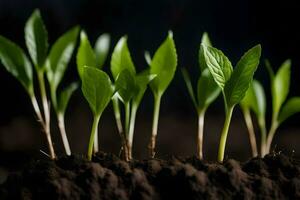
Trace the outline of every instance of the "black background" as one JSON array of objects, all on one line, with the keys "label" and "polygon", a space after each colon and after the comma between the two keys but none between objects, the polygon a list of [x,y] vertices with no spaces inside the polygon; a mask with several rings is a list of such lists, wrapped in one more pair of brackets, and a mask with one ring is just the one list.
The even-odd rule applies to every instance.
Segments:
[{"label": "black background", "polygon": [[[39,8],[49,33],[49,43],[51,44],[62,34],[70,28],[78,24],[87,32],[92,45],[100,34],[106,32],[111,34],[113,47],[121,36],[128,35],[128,43],[131,54],[137,69],[142,71],[146,66],[143,55],[145,50],[149,50],[152,55],[166,36],[168,30],[173,30],[178,56],[178,68],[185,67],[191,72],[193,80],[197,80],[198,72],[197,54],[201,38],[204,31],[208,32],[214,46],[220,49],[235,63],[244,52],[259,42],[263,47],[262,61],[255,77],[263,83],[268,97],[268,105],[271,106],[268,74],[263,65],[263,60],[268,57],[276,70],[286,58],[292,58],[292,71],[290,96],[300,95],[299,81],[299,71],[300,60],[299,56],[300,36],[299,30],[300,8],[296,0],[275,1],[243,0],[228,1],[216,0],[151,0],[147,1],[135,0],[88,0],[41,0],[37,1],[21,0],[0,0],[0,34],[9,38],[25,48],[24,35],[24,26],[27,19],[35,8]],[[5,156],[14,151],[27,152],[31,155],[43,156],[38,149],[46,151],[45,140],[35,119],[29,99],[20,84],[0,66],[0,143],[1,155]],[[158,142],[159,156],[164,156],[170,154],[183,155],[183,156],[195,154],[196,115],[186,90],[179,69],[174,80],[163,98]],[[85,101],[81,96],[81,92],[77,91],[73,98],[67,114],[67,129],[74,152],[84,154],[86,150],[91,122],[91,114]],[[145,158],[147,154],[146,146],[151,133],[152,99],[151,91],[147,91],[138,115],[134,153],[137,158]],[[236,108],[229,136],[227,156],[244,160],[250,157],[250,149],[246,131],[241,113]],[[209,109],[207,117],[205,139],[205,152],[209,160],[215,160],[218,143],[219,135],[223,122],[223,104],[220,97],[217,102]],[[299,157],[299,115],[296,115],[279,129],[274,142],[277,151],[295,152]],[[108,108],[100,124],[100,143],[103,150],[117,153],[119,148],[119,139],[117,135],[111,108]],[[78,79],[75,62],[75,55],[67,72],[63,85]],[[60,138],[55,125],[55,117],[53,117],[53,135],[57,151],[62,152]],[[109,60],[103,69],[109,72]]]}]

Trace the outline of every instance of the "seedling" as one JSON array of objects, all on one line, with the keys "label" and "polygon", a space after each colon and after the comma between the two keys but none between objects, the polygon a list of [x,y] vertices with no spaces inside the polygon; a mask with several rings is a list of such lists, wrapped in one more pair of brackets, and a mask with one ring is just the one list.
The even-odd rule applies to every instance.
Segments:
[{"label": "seedling", "polygon": [[218,156],[218,161],[222,162],[224,158],[225,146],[231,119],[233,110],[236,104],[237,104],[244,98],[245,94],[248,89],[253,78],[254,73],[258,66],[261,53],[261,49],[260,45],[255,46],[246,52],[241,58],[237,64],[234,70],[231,63],[227,57],[219,50],[215,48],[207,46],[202,44],[204,59],[209,70],[218,86],[221,88],[223,96],[225,107],[225,120],[223,129],[221,135]]},{"label": "seedling", "polygon": [[[84,32],[86,31],[81,31],[80,36],[80,45],[78,50],[76,60],[77,58],[77,67],[78,73],[81,79],[82,79],[84,66],[90,66],[102,69],[107,57],[110,45],[110,36],[107,34],[103,34],[99,36],[95,44],[94,50],[93,48],[92,48],[86,33]],[[98,138],[98,134],[95,134],[94,147],[94,152],[98,152],[99,151]]]},{"label": "seedling", "polygon": [[[203,53],[203,48],[200,48],[199,55],[199,62],[201,73],[200,77],[198,79],[197,88],[196,93],[197,91],[197,96],[196,96],[188,73],[186,69],[182,69],[182,74],[188,90],[190,96],[198,115],[198,128],[197,149],[198,157],[203,160],[203,139],[204,123],[204,119],[206,111],[209,106],[220,94],[221,90],[215,82],[211,74],[207,68],[204,58]],[[208,33],[203,33],[201,44],[208,46],[211,46],[211,43],[207,34]]]},{"label": "seedling", "polygon": [[154,111],[153,115],[152,134],[150,141],[149,148],[150,157],[154,158],[155,154],[156,138],[157,135],[158,125],[160,106],[162,96],[172,80],[174,76],[176,70],[177,64],[177,55],[175,45],[173,38],[173,34],[170,30],[165,41],[161,45],[156,52],[150,64],[150,74],[157,74],[156,78],[150,83],[150,85],[154,98]]},{"label": "seedling", "polygon": [[148,83],[154,78],[154,75],[150,75],[148,70],[146,70],[140,74],[136,74],[136,70],[131,58],[127,43],[127,37],[125,36],[120,39],[115,48],[112,55],[111,64],[111,71],[116,83],[116,90],[118,91],[112,100],[114,104],[114,108],[115,112],[118,116],[121,123],[120,109],[119,106],[119,98],[124,105],[125,109],[125,126],[124,132],[120,132],[124,154],[125,160],[129,160],[132,159],[132,149],[134,130],[136,115],[139,106],[142,98],[147,88]]}]

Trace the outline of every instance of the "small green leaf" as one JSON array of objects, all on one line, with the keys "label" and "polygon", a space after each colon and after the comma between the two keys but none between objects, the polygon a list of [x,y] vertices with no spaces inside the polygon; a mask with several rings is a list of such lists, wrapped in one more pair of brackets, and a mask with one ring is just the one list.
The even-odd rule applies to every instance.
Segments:
[{"label": "small green leaf", "polygon": [[290,80],[290,72],[291,62],[290,60],[286,60],[281,66],[278,71],[274,77],[271,87],[272,96],[273,100],[273,112],[278,114],[282,105],[286,99],[289,92]]},{"label": "small green leaf", "polygon": [[184,80],[189,94],[192,101],[196,109],[198,109],[198,105],[197,101],[195,97],[194,91],[191,81],[190,77],[186,69],[184,68],[181,69],[181,70],[183,77]]},{"label": "small green leaf", "polygon": [[203,49],[203,47],[201,45],[202,44],[206,46],[212,46],[211,42],[207,33],[205,32],[202,37],[200,46],[199,53],[199,64],[201,72],[205,69],[207,68],[207,66],[205,60]]},{"label": "small green leaf", "polygon": [[127,44],[127,37],[125,36],[123,36],[118,42],[114,49],[111,60],[111,71],[114,78],[116,81],[117,76],[124,70],[126,69],[130,71],[131,74],[135,75],[136,73],[135,67],[132,61],[129,50]]},{"label": "small green leaf", "polygon": [[127,103],[131,100],[135,93],[136,85],[136,83],[134,75],[127,69],[126,69],[122,71],[118,76],[115,83],[116,91],[117,89],[120,99],[121,97],[122,102]]},{"label": "small green leaf", "polygon": [[152,59],[149,51],[145,51],[144,53],[144,57],[146,61],[146,62],[150,67]]},{"label": "small green leaf", "polygon": [[205,62],[215,81],[219,86],[223,91],[226,82],[230,79],[232,71],[233,71],[232,65],[228,58],[219,50],[213,47],[210,47],[202,44],[201,46],[203,49],[204,59],[205,57]]},{"label": "small green leaf", "polygon": [[65,112],[70,99],[75,90],[79,87],[79,84],[75,82],[73,83],[72,83],[60,93],[58,100],[58,103],[57,112],[62,113],[64,115]]},{"label": "small green leaf", "polygon": [[270,61],[267,59],[265,59],[265,68],[266,66],[271,82],[271,86],[273,81],[275,74],[274,76],[274,72],[271,65]]},{"label": "small green leaf", "polygon": [[237,64],[237,65],[232,74],[230,79],[229,80],[225,85],[224,94],[225,92],[226,102],[228,107],[229,107],[233,106],[241,101],[244,97],[252,81],[254,73],[256,70],[259,63],[261,52],[261,47],[260,45],[256,45],[256,46],[247,51],[242,57]]},{"label": "small green leaf", "polygon": [[155,80],[156,75],[152,74],[150,74],[148,70],[144,70],[146,71],[142,72],[136,76],[136,86],[135,95],[134,95],[132,100],[134,105],[138,107],[142,99],[147,88],[147,86],[154,78]]},{"label": "small green leaf", "polygon": [[87,67],[87,66],[83,68],[82,85],[82,91],[84,96],[88,102],[91,109],[94,115],[95,116],[99,116],[104,110],[110,101],[114,93],[114,88],[109,77],[106,73],[101,70],[100,70],[95,67]]},{"label": "small green leaf", "polygon": [[217,85],[208,69],[205,69],[201,74],[198,81],[197,87],[198,107],[198,111],[200,111],[208,107],[219,95],[221,91],[220,87]]},{"label": "small green leaf", "polygon": [[16,78],[17,78],[30,95],[33,95],[33,83],[32,66],[29,60],[22,49],[17,45],[8,39],[2,36],[0,36],[0,59],[2,63],[8,72],[9,72]]},{"label": "small green leaf", "polygon": [[61,36],[54,44],[50,51],[50,53],[46,63],[47,75],[48,80],[51,87],[55,90],[57,90],[56,89],[60,83],[64,75],[66,69],[71,58],[74,48],[75,48],[77,36],[79,31],[79,27],[74,27],[66,33]]},{"label": "small green leaf", "polygon": [[40,12],[39,10],[35,10],[30,17],[26,23],[25,30],[25,37],[26,45],[32,60],[35,66],[38,70],[42,70],[47,56],[48,46],[48,34],[45,26],[41,17]]},{"label": "small green leaf", "polygon": [[176,70],[177,64],[177,55],[175,45],[173,38],[173,34],[170,30],[169,33],[166,39],[161,45],[156,52],[151,62],[150,71],[151,74],[155,74],[157,75],[155,79],[150,83],[151,88],[154,93],[162,95],[169,85],[174,76]]},{"label": "small green leaf", "polygon": [[80,36],[80,45],[77,54],[77,69],[80,77],[82,78],[83,70],[84,66],[96,66],[96,57],[92,47],[91,46],[87,36],[85,32],[83,31],[81,31]]},{"label": "small green leaf", "polygon": [[110,46],[110,35],[105,33],[105,34],[100,35],[97,40],[95,44],[94,50],[96,58],[96,63],[98,67],[102,68],[107,58]]},{"label": "small green leaf", "polygon": [[281,123],[291,116],[295,114],[300,112],[300,97],[294,97],[290,99],[289,99],[282,108],[279,115],[278,119],[279,123]]}]

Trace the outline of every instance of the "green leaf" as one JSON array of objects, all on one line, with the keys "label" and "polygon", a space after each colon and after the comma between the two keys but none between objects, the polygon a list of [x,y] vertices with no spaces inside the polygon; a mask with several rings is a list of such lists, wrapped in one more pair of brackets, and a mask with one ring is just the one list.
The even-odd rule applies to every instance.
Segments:
[{"label": "green leaf", "polygon": [[261,52],[261,47],[260,45],[256,45],[256,46],[247,51],[242,57],[237,64],[237,65],[232,74],[230,79],[229,80],[225,85],[224,94],[225,92],[226,102],[228,107],[229,107],[233,106],[241,101],[244,97],[252,81],[254,73],[256,70],[259,63]]},{"label": "green leaf", "polygon": [[219,95],[221,91],[220,87],[217,85],[208,69],[205,69],[201,74],[198,81],[197,87],[198,107],[198,111],[200,111],[208,107]]},{"label": "green leaf", "polygon": [[207,68],[207,66],[205,60],[203,49],[203,47],[201,45],[202,44],[206,46],[212,46],[211,42],[207,33],[205,32],[202,37],[200,46],[199,53],[199,64],[201,72],[205,69]]},{"label": "green leaf", "polygon": [[51,87],[55,90],[57,90],[56,89],[60,83],[64,75],[66,69],[70,60],[76,44],[77,36],[79,31],[79,27],[74,27],[66,33],[61,36],[54,44],[51,49],[46,63],[47,75],[48,80]]},{"label": "green leaf", "polygon": [[265,59],[265,68],[266,66],[271,82],[271,86],[273,81],[275,74],[274,76],[274,72],[271,65],[270,61],[267,59]]},{"label": "green leaf", "polygon": [[42,70],[44,66],[47,55],[48,47],[48,34],[45,26],[41,17],[40,12],[39,10],[35,10],[30,17],[26,23],[25,28],[25,37],[26,45],[32,60],[37,70]]},{"label": "green leaf", "polygon": [[87,36],[85,32],[83,31],[81,31],[80,36],[80,45],[77,54],[77,69],[80,77],[82,78],[83,70],[84,66],[96,66],[96,57],[92,47],[91,46]]},{"label": "green leaf", "polygon": [[62,113],[64,115],[65,112],[70,99],[75,90],[79,87],[79,84],[76,82],[74,82],[72,83],[61,92],[58,99],[58,103],[57,112]]},{"label": "green leaf", "polygon": [[84,96],[88,102],[91,109],[95,117],[101,114],[107,106],[111,99],[114,93],[114,88],[109,77],[106,73],[101,70],[100,70],[95,67],[87,67],[87,66],[83,68],[82,85],[82,91]]},{"label": "green leaf", "polygon": [[291,62],[290,60],[286,60],[281,66],[278,71],[274,77],[271,87],[272,96],[273,100],[273,112],[278,114],[282,105],[286,99],[289,92],[290,80],[290,72]]},{"label": "green leaf", "polygon": [[2,63],[8,72],[9,72],[16,78],[17,78],[30,95],[33,95],[33,83],[32,66],[29,60],[22,49],[17,45],[8,39],[2,36],[0,36],[0,59]]},{"label": "green leaf", "polygon": [[183,77],[184,80],[189,94],[192,101],[196,109],[198,109],[198,105],[197,101],[195,97],[194,91],[191,81],[190,77],[186,69],[184,68],[181,69],[181,70]]},{"label": "green leaf", "polygon": [[127,44],[127,37],[125,36],[123,36],[118,42],[114,49],[111,60],[111,71],[114,78],[116,81],[117,76],[124,70],[126,69],[131,72],[134,76],[136,73],[135,67],[134,65],[131,58],[129,50]]},{"label": "green leaf", "polygon": [[174,76],[176,70],[177,64],[177,55],[175,45],[173,38],[173,34],[170,30],[167,37],[165,40],[158,49],[154,55],[154,56],[151,62],[150,71],[151,74],[156,74],[157,76],[156,77],[150,84],[152,91],[156,94],[162,95],[169,85]]},{"label": "green leaf", "polygon": [[118,76],[115,83],[116,91],[117,89],[120,99],[121,97],[122,102],[127,103],[131,100],[135,93],[136,88],[136,84],[135,77],[128,69],[126,69],[122,71]]},{"label": "green leaf", "polygon": [[228,58],[219,50],[213,47],[210,47],[202,44],[201,46],[203,50],[203,53],[207,67],[211,73],[215,81],[222,90],[223,90],[226,82],[230,79],[232,71],[233,71],[232,65]]},{"label": "green leaf", "polygon": [[105,33],[105,34],[100,35],[97,40],[95,44],[94,50],[96,58],[96,65],[101,68],[102,68],[107,58],[110,46],[110,35]]},{"label": "green leaf", "polygon": [[147,86],[154,78],[155,80],[156,75],[152,74],[150,74],[148,70],[144,70],[146,71],[142,72],[136,76],[136,86],[135,95],[133,97],[133,104],[138,107],[142,99],[147,88]]},{"label": "green leaf", "polygon": [[144,57],[146,61],[146,62],[150,67],[152,59],[149,51],[145,51],[144,53]]},{"label": "green leaf", "polygon": [[300,97],[294,97],[290,99],[289,99],[282,108],[278,117],[279,124],[280,123],[281,123],[291,116],[295,114],[300,112]]}]

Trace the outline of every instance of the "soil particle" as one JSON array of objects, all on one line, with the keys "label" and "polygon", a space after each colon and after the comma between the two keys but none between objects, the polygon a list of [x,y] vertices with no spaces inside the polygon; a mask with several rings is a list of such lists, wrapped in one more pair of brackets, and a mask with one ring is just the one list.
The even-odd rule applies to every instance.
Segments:
[{"label": "soil particle", "polygon": [[172,199],[278,199],[300,199],[300,167],[299,162],[282,154],[270,154],[262,158],[253,158],[244,163],[231,159],[227,160],[222,164],[202,161],[194,157],[184,159],[173,157],[169,160],[150,159],[142,161],[134,160],[130,162],[125,162],[114,155],[101,152],[93,157],[93,162],[87,161],[83,156],[68,156],[62,157],[55,161],[45,160],[34,161],[30,164],[20,173],[11,174],[4,184],[0,185],[0,199],[79,199],[129,200]]}]

